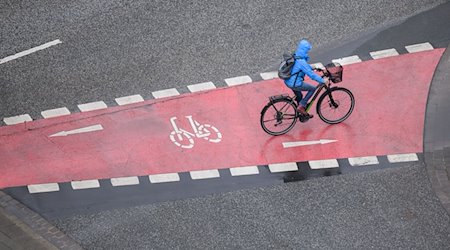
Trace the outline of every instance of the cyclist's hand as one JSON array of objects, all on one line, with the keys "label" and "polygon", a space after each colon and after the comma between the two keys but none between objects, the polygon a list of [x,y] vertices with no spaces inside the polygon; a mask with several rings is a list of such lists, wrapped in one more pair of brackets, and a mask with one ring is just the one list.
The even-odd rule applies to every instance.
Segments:
[{"label": "cyclist's hand", "polygon": [[324,80],[324,84],[329,84],[330,82],[330,81],[328,77],[324,77],[323,80]]}]

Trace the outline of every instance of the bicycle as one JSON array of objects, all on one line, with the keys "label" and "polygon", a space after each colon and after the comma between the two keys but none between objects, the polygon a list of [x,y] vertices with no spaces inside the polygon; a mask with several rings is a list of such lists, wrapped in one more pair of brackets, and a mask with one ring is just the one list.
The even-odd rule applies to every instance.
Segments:
[{"label": "bicycle", "polygon": [[[320,96],[317,103],[316,111],[322,121],[329,124],[337,124],[347,119],[353,111],[355,103],[355,99],[351,91],[342,87],[331,87],[331,83],[337,83],[342,81],[343,68],[340,64],[334,63],[330,63],[322,70],[318,69],[325,77],[329,77],[330,81],[328,84],[320,84],[316,89],[313,97],[306,107],[308,113],[319,94],[325,89],[325,91]],[[269,101],[264,107],[261,112],[260,123],[264,131],[271,135],[283,135],[292,129],[299,118],[300,122],[305,122],[309,120],[309,116],[304,116],[297,111],[298,105],[295,100],[296,96],[292,97],[286,94],[270,96]],[[343,116],[337,113],[343,109]]]}]

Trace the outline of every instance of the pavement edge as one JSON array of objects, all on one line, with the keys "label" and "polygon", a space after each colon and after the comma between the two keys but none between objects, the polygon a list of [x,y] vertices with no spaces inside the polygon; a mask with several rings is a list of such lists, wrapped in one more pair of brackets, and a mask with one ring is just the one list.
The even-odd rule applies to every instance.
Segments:
[{"label": "pavement edge", "polygon": [[426,110],[424,130],[424,160],[427,173],[433,189],[436,195],[439,199],[446,210],[450,215],[450,137],[448,131],[450,127],[450,119],[447,117],[450,110],[450,89],[448,85],[450,84],[450,43],[446,50],[442,56],[433,76],[428,95]]},{"label": "pavement edge", "polygon": [[[82,249],[75,241],[66,235],[38,214],[33,211],[7,194],[0,190],[0,212],[13,224],[17,226],[33,240],[49,249],[66,249],[75,250]],[[20,238],[15,240],[21,240]]]}]

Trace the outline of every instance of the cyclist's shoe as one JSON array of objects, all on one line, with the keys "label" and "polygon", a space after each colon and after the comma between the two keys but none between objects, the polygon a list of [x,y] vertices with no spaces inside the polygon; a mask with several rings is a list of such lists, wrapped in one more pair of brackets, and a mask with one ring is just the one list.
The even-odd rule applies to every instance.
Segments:
[{"label": "cyclist's shoe", "polygon": [[305,107],[301,106],[298,107],[298,112],[302,115],[309,118],[313,118],[313,115],[310,115],[310,114],[306,112]]}]

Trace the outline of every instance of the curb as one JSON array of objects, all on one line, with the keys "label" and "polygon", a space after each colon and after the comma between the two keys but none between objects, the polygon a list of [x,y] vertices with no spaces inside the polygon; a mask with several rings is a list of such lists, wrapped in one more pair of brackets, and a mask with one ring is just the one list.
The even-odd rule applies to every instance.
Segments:
[{"label": "curb", "polygon": [[450,119],[447,117],[450,110],[449,95],[450,97],[450,44],[442,56],[434,74],[428,95],[428,100],[426,110],[424,130],[424,160],[426,168],[431,185],[437,196],[450,215],[450,137],[448,131],[450,127]]},{"label": "curb", "polygon": [[60,249],[77,250],[82,249],[74,240],[70,238],[38,214],[34,212],[30,209],[10,196],[1,191],[0,192],[0,212],[1,212],[16,225],[24,229],[24,231],[31,231],[30,234],[38,240],[42,238],[45,240],[55,248]]}]

